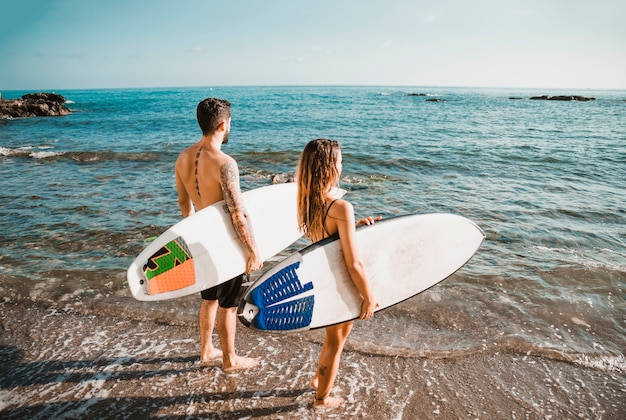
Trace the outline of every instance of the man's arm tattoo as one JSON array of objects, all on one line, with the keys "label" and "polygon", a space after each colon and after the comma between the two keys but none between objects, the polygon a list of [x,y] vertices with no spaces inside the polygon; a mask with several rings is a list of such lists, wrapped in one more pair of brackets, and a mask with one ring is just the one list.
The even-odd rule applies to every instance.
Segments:
[{"label": "man's arm tattoo", "polygon": [[221,167],[221,177],[220,181],[223,194],[226,205],[231,215],[233,226],[239,238],[250,252],[254,251],[256,246],[249,220],[241,194],[239,186],[239,177],[237,163],[233,160],[232,159]]}]

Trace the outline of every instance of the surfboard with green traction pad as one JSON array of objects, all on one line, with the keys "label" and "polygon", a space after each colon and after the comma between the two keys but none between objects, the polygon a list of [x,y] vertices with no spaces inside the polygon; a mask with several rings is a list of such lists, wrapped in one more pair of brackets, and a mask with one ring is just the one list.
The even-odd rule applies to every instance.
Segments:
[{"label": "surfboard with green traction pad", "polygon": [[[232,226],[231,218],[223,200],[198,212],[182,220],[167,230],[145,248],[132,263],[127,271],[128,286],[134,298],[143,301],[165,300],[193,294],[227,281],[245,272],[248,253]],[[297,224],[296,196],[297,188],[296,183],[286,183],[267,186],[247,191],[242,194],[251,222],[256,242],[262,259],[266,260],[277,254],[301,237]],[[344,190],[336,189],[335,193],[338,197],[346,194]]]}]

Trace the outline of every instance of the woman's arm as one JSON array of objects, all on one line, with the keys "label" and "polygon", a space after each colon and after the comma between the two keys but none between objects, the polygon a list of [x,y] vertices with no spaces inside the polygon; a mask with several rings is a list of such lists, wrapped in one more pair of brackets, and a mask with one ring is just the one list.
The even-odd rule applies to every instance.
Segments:
[{"label": "woman's arm", "polygon": [[[337,227],[347,269],[353,282],[357,288],[363,299],[360,317],[360,319],[366,319],[372,317],[375,309],[379,306],[373,295],[364,266],[359,255],[355,232],[356,227],[353,206],[348,202],[344,200],[338,200],[333,209],[336,216]],[[374,223],[377,218],[367,218],[367,220],[361,218],[360,222],[368,224]]]}]

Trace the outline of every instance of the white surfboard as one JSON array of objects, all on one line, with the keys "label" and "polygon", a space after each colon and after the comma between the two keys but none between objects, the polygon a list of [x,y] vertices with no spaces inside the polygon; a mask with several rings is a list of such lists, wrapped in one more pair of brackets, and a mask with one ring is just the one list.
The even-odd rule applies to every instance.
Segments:
[{"label": "white surfboard", "polygon": [[[373,225],[358,227],[356,233],[359,250],[373,293],[380,305],[379,310],[387,308],[418,294],[450,276],[471,259],[485,238],[483,231],[475,224],[462,216],[447,214],[425,214],[401,216],[382,220]],[[320,328],[358,318],[360,314],[362,300],[347,271],[339,239],[335,236],[313,244],[291,255],[270,269],[251,285],[244,296],[238,309],[239,320],[245,325],[253,329],[285,332]]]},{"label": "white surfboard", "polygon": [[[134,298],[143,301],[149,301],[171,299],[199,292],[233,278],[245,271],[248,253],[243,244],[238,238],[223,200],[198,212],[182,220],[170,228],[152,242],[140,253],[127,270],[128,285]],[[297,224],[297,206],[296,200],[297,186],[295,182],[268,186],[244,192],[242,195],[251,221],[256,242],[262,259],[265,260],[277,254],[301,237]],[[338,198],[346,192],[337,188],[335,194]]]}]

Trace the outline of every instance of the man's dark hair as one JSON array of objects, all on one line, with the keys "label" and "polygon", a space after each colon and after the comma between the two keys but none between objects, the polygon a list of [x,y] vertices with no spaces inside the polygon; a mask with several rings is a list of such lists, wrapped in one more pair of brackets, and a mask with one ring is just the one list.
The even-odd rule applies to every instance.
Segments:
[{"label": "man's dark hair", "polygon": [[231,103],[227,100],[216,98],[207,98],[198,104],[197,111],[197,119],[203,134],[204,135],[212,134],[219,126],[221,122],[230,118],[230,109]]}]

